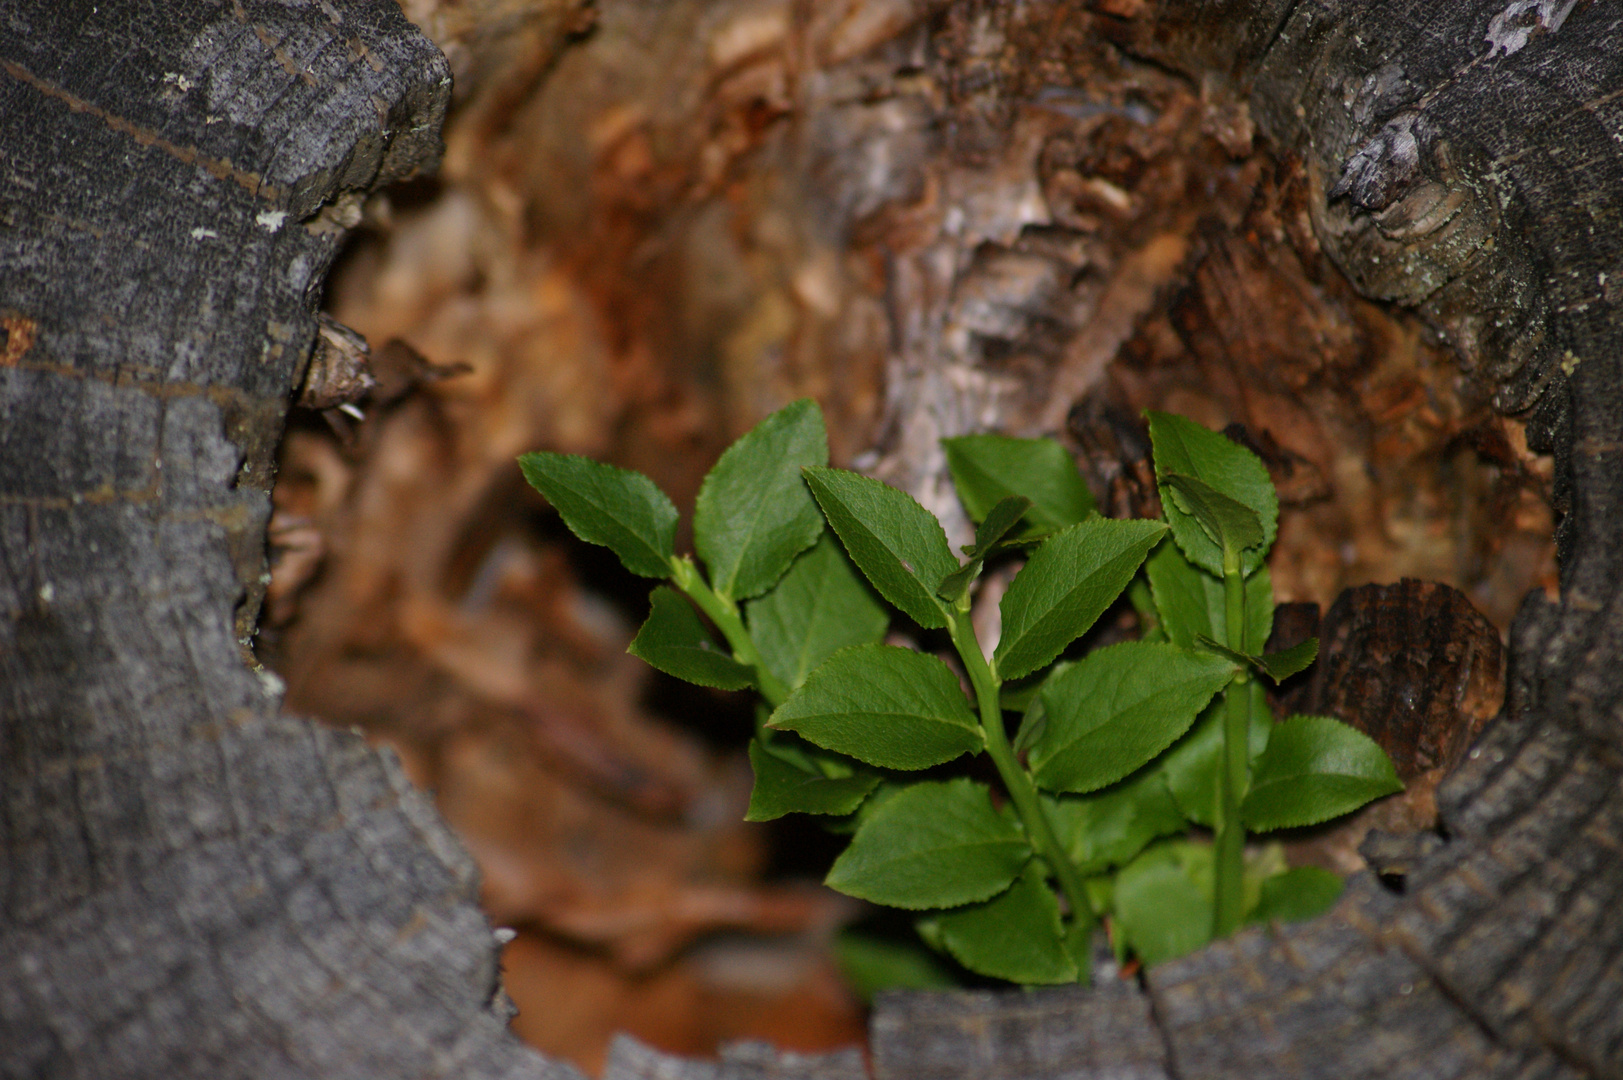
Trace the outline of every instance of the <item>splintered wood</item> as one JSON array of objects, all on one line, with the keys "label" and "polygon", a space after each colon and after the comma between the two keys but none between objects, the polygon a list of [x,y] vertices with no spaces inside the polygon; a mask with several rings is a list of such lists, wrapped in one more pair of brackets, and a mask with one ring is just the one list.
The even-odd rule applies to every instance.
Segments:
[{"label": "splintered wood", "polygon": [[571,537],[521,480],[514,458],[536,448],[588,454],[648,473],[685,510],[720,449],[770,411],[799,396],[817,397],[829,419],[834,458],[907,488],[967,540],[937,444],[941,437],[986,429],[1069,440],[1113,513],[1154,507],[1139,412],[1172,409],[1248,440],[1270,466],[1285,505],[1273,571],[1276,596],[1328,606],[1344,586],[1407,576],[1455,584],[1502,629],[1527,589],[1553,581],[1547,470],[1414,317],[1358,299],[1316,245],[1300,166],[1257,144],[1244,102],[1123,52],[1141,5],[887,0],[636,3],[631,0],[405,0],[404,8],[448,53],[458,81],[441,177],[373,199],[328,292],[328,312],[370,340],[377,383],[358,423],[335,412],[296,420],[283,448],[262,654],[288,679],[290,705],[393,746],[479,859],[490,918],[521,931],[505,958],[520,1033],[595,1072],[613,1029],[628,1030],[665,1049],[708,1054],[718,1041],[756,1036],[806,1050],[862,1040],[861,1007],[839,987],[825,945],[854,907],[812,884],[820,856],[771,848],[767,830],[740,823],[751,777],[740,749],[752,720],[745,702],[675,686],[624,652],[646,606],[647,584]]}]

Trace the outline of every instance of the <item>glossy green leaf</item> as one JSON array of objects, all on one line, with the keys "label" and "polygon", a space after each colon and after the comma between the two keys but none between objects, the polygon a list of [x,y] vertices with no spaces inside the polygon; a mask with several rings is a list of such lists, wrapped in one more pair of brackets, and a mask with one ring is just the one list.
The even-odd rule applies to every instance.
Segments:
[{"label": "glossy green leaf", "polygon": [[1031,504],[1029,499],[1022,496],[1005,498],[995,505],[978,527],[974,544],[964,549],[969,562],[944,578],[937,591],[937,595],[950,602],[956,601],[978,575],[984,560],[1009,546],[1004,543],[1005,537],[1015,527]]},{"label": "glossy green leaf", "polygon": [[1053,439],[1024,439],[982,434],[943,439],[942,443],[958,495],[971,519],[980,523],[1000,500],[1013,496],[1027,496],[1033,504],[1024,515],[1026,526],[1016,535],[1029,539],[1047,535],[1084,520],[1096,511],[1093,497],[1068,451]]},{"label": "glossy green leaf", "polygon": [[1048,791],[1086,793],[1116,782],[1141,767],[1183,735],[1215,693],[1232,679],[1235,666],[1224,658],[1163,644],[1128,642],[1093,651],[1044,686],[1041,694],[1046,720],[1045,730],[1032,746],[1028,759],[1037,783]]},{"label": "glossy green leaf", "polygon": [[988,899],[1008,888],[1031,855],[1031,849],[1013,822],[993,808],[987,787],[965,778],[942,782],[920,782],[902,789],[865,817],[847,848],[835,862],[825,882],[833,889],[871,902],[915,910],[962,905]]},{"label": "glossy green leaf", "polygon": [[814,744],[883,768],[923,769],[983,748],[982,732],[955,675],[939,658],[903,648],[883,645],[860,645],[837,652],[815,671],[773,713],[768,723],[774,729],[793,730]]},{"label": "glossy green leaf", "polygon": [[1262,564],[1277,532],[1278,499],[1264,463],[1250,451],[1219,434],[1182,417],[1165,413],[1147,412],[1157,477],[1161,480],[1163,510],[1180,547],[1194,564],[1219,578],[1222,573],[1222,550],[1188,512],[1178,507],[1163,478],[1169,473],[1194,477],[1230,499],[1239,502],[1257,514],[1263,535],[1260,543],[1241,552],[1241,568],[1247,576]]},{"label": "glossy green leaf", "polygon": [[715,641],[690,604],[679,593],[661,584],[650,595],[651,608],[649,616],[627,650],[665,673],[695,684],[736,691],[754,684],[752,669],[735,660],[726,649]]},{"label": "glossy green leaf", "polygon": [[669,499],[645,475],[577,456],[537,451],[520,456],[519,463],[526,480],[554,506],[570,530],[583,541],[610,548],[630,572],[647,577],[661,578],[671,576],[677,511]]},{"label": "glossy green leaf", "polygon": [[747,821],[769,821],[795,812],[819,815],[842,815],[854,813],[882,779],[877,773],[856,771],[845,777],[829,777],[819,771],[804,769],[759,741],[753,740],[748,750],[755,780],[746,817]]},{"label": "glossy green leaf", "polygon": [[[1227,634],[1223,582],[1189,562],[1175,541],[1167,540],[1158,545],[1144,565],[1161,626],[1171,642],[1186,648],[1194,647],[1197,636],[1205,635],[1221,643]],[[1268,568],[1262,565],[1245,581],[1246,625],[1244,652],[1253,655],[1261,654],[1271,633],[1274,607]]]},{"label": "glossy green leaf", "polygon": [[916,940],[906,941],[848,930],[838,934],[834,941],[835,958],[846,983],[863,1001],[870,1001],[880,991],[896,989],[929,990],[953,989],[959,985],[945,960]]},{"label": "glossy green leaf", "polygon": [[839,649],[881,641],[890,623],[890,613],[850,562],[834,536],[825,532],[811,548],[799,556],[771,591],[745,605],[750,636],[768,669],[790,690],[802,685],[809,673]]},{"label": "glossy green leaf", "polygon": [[1366,735],[1332,717],[1294,716],[1274,728],[1266,748],[1254,764],[1250,788],[1240,810],[1247,828],[1262,831],[1316,824],[1346,814],[1377,798],[1403,790],[1386,752]]},{"label": "glossy green leaf", "polygon": [[804,472],[808,485],[850,557],[883,597],[924,628],[946,627],[947,616],[935,594],[943,579],[960,567],[936,518],[906,493],[860,474],[826,467],[808,467]]},{"label": "glossy green leaf", "polygon": [[1169,839],[1151,846],[1118,873],[1113,894],[1114,928],[1148,967],[1198,950],[1209,941],[1213,916],[1213,852],[1209,845]]},{"label": "glossy green leaf", "polygon": [[[1159,766],[1179,808],[1190,820],[1207,828],[1214,828],[1217,793],[1217,780],[1222,748],[1222,713],[1226,707],[1224,697],[1218,695],[1202,713],[1188,734],[1168,751]],[[1245,691],[1251,696],[1251,722],[1248,744],[1248,756],[1254,761],[1266,746],[1273,724],[1263,688],[1257,680],[1248,680]]]},{"label": "glossy green leaf", "polygon": [[1123,521],[1094,518],[1059,532],[1044,542],[1011,582],[1000,603],[1003,630],[993,658],[1002,679],[1017,679],[1050,663],[1068,645],[1087,630],[1130,582],[1146,555],[1166,531],[1163,523],[1143,520]]},{"label": "glossy green leaf", "polygon": [[772,414],[728,448],[705,478],[697,497],[693,519],[695,548],[707,566],[711,588],[720,596],[740,600],[765,592],[784,574],[797,554],[811,545],[823,531],[823,518],[803,479],[801,467],[827,465],[828,449],[822,414],[815,402],[803,398]]},{"label": "glossy green leaf", "polygon": [[1058,902],[1035,859],[1006,891],[987,901],[947,911],[935,917],[936,935],[949,953],[972,972],[1025,985],[1047,985],[1076,982],[1078,967],[1067,951]]},{"label": "glossy green leaf", "polygon": [[1092,875],[1129,862],[1152,840],[1182,831],[1189,824],[1173,799],[1160,770],[1144,769],[1120,783],[1088,795],[1042,796],[1058,837],[1083,875]]},{"label": "glossy green leaf", "polygon": [[1241,503],[1223,494],[1196,477],[1168,472],[1162,479],[1164,486],[1169,489],[1178,508],[1191,515],[1210,539],[1222,550],[1230,550],[1237,554],[1262,543],[1263,537],[1261,521],[1257,513]]},{"label": "glossy green leaf", "polygon": [[1259,902],[1247,915],[1247,922],[1291,922],[1312,919],[1332,908],[1344,890],[1344,882],[1338,875],[1318,867],[1304,866],[1289,869],[1283,873],[1268,877],[1261,882]]}]

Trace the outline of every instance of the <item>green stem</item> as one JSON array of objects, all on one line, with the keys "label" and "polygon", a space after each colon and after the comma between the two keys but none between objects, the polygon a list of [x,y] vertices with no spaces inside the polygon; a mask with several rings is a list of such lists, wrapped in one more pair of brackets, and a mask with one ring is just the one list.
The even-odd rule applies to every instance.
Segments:
[{"label": "green stem", "polygon": [[[1224,692],[1223,748],[1218,780],[1219,800],[1215,846],[1215,884],[1213,938],[1224,938],[1238,929],[1243,913],[1243,868],[1244,830],[1238,810],[1246,786],[1250,714],[1249,673],[1242,668]],[[1237,552],[1224,551],[1224,584],[1227,648],[1244,651],[1245,601],[1244,581]]]},{"label": "green stem", "polygon": [[[1001,681],[981,651],[967,611],[955,610],[950,613],[949,633],[976,694],[986,749],[1035,850],[1057,878],[1071,912],[1071,923],[1066,940],[1080,967],[1087,959],[1086,944],[1095,920],[1080,873],[1064,849],[1043,807],[1030,776],[1017,761],[1007,736],[999,696]],[[1085,967],[1081,973],[1082,982],[1088,980]]]},{"label": "green stem", "polygon": [[723,634],[732,650],[734,659],[754,670],[758,689],[770,707],[776,709],[787,697],[790,691],[766,666],[747,631],[736,603],[711,589],[689,557],[683,556],[671,560],[673,583],[693,600]]}]

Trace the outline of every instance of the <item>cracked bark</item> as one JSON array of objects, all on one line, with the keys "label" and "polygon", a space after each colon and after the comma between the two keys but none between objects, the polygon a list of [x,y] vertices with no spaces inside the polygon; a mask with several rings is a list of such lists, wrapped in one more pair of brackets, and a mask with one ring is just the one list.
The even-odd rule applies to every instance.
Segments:
[{"label": "cracked bark", "polygon": [[[493,940],[473,902],[472,865],[423,798],[361,740],[280,713],[275,687],[245,665],[241,645],[257,611],[272,451],[317,328],[313,308],[343,228],[324,205],[429,164],[447,91],[444,63],[385,0],[332,5],[33,2],[10,5],[0,49],[0,419],[0,898],[0,1073],[9,1076],[568,1075],[504,1033]],[[1382,4],[1231,0],[1122,24],[1128,47],[1170,66],[1234,82],[1278,148],[1304,158],[1320,242],[1368,295],[1416,306],[1478,363],[1503,408],[1528,412],[1536,444],[1555,454],[1562,517],[1562,598],[1530,597],[1512,633],[1512,689],[1504,712],[1438,796],[1450,842],[1418,863],[1399,896],[1364,878],[1330,916],[1307,925],[1253,931],[1150,973],[1146,994],[1129,988],[884,999],[873,1022],[878,1077],[1623,1077],[1623,725],[1623,566],[1615,535],[1623,509],[1623,380],[1617,372],[1623,176],[1623,15],[1599,3]],[[810,1059],[744,1049],[718,1064],[682,1063],[622,1042],[610,1075],[727,1078],[861,1075],[852,1055]]]}]

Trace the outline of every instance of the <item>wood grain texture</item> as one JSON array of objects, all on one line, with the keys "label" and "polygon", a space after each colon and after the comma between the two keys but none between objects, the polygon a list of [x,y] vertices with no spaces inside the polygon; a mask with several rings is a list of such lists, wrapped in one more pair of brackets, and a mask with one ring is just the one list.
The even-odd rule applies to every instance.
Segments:
[{"label": "wood grain texture", "polygon": [[1500,711],[1503,697],[1503,660],[1498,630],[1473,608],[1461,592],[1437,583],[1405,579],[1390,585],[1365,585],[1343,591],[1319,625],[1320,658],[1312,670],[1307,699],[1298,711],[1339,717],[1372,737],[1386,751],[1405,784],[1430,770],[1454,770],[1487,721]]},{"label": "wood grain texture", "polygon": [[434,163],[448,83],[443,61],[390,3],[51,3],[7,4],[0,50],[0,302],[7,330],[0,390],[0,1071],[7,1077],[564,1075],[505,1034],[493,939],[473,900],[473,864],[397,767],[353,736],[281,714],[274,682],[250,669],[240,645],[258,606],[272,457],[290,390],[311,344],[323,278],[342,234],[318,210],[342,192],[402,177]]},{"label": "wood grain texture", "polygon": [[611,1044],[605,1075],[613,1080],[863,1080],[867,1075],[861,1053],[854,1048],[822,1054],[806,1054],[779,1050],[763,1042],[743,1042],[722,1047],[718,1062],[697,1062],[657,1051],[626,1035],[619,1035]]},{"label": "wood grain texture", "polygon": [[1017,1080],[1025,1078],[1109,1078],[1113,1080],[1168,1080],[1172,1076],[1165,1042],[1150,1012],[1150,1002],[1130,983],[1116,978],[1090,989],[1077,988],[968,992],[953,994],[898,992],[882,996],[877,1003],[872,1035],[875,1076],[881,1080],[997,1076]]}]

